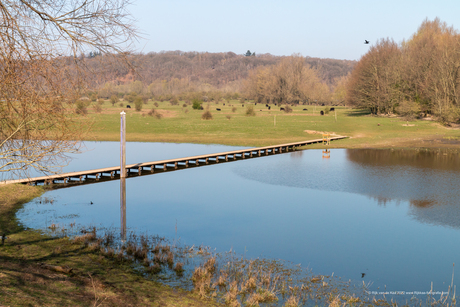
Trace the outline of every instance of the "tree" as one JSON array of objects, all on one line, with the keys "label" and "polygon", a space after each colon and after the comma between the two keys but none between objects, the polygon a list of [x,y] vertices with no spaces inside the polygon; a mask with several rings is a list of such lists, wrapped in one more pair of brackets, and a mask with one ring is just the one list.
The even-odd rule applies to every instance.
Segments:
[{"label": "tree", "polygon": [[347,103],[354,106],[370,109],[373,114],[386,113],[391,113],[402,98],[400,88],[401,82],[401,73],[399,69],[401,61],[401,51],[398,46],[393,40],[387,39],[381,39],[376,45],[372,46],[368,52],[361,58],[351,75],[348,83],[347,98]]},{"label": "tree", "polygon": [[271,102],[295,104],[308,100],[318,100],[323,101],[327,100],[330,93],[327,85],[319,79],[317,71],[307,66],[303,57],[295,55],[283,59],[277,64],[273,66],[259,69],[251,73],[246,81],[245,88],[246,95],[252,98],[257,102],[261,102],[266,103]]},{"label": "tree", "polygon": [[0,172],[12,176],[19,173],[24,175],[29,166],[44,172],[58,171],[66,154],[78,150],[78,143],[84,128],[72,114],[74,109],[65,106],[75,102],[85,88],[85,74],[88,70],[85,54],[89,51],[104,55],[96,58],[111,56],[115,61],[123,58],[122,49],[127,48],[136,34],[127,11],[128,0],[76,0],[72,1],[50,0],[46,1],[30,0],[1,0],[0,5],[0,116]]},{"label": "tree", "polygon": [[252,54],[250,50],[248,50],[245,54],[245,56],[252,56]]}]

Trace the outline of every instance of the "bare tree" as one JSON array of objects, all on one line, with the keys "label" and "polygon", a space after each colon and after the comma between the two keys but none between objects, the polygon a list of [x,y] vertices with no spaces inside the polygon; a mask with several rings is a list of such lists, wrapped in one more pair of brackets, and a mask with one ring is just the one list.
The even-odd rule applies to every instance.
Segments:
[{"label": "bare tree", "polygon": [[136,34],[129,15],[126,10],[129,4],[129,0],[5,0],[0,0],[0,172],[10,174],[23,171],[30,167],[46,172],[53,171],[64,163],[59,158],[78,149],[78,142],[85,127],[74,119],[67,104],[74,102],[85,87],[85,76],[86,68],[83,54],[90,50],[118,59],[123,56],[122,50],[127,50]]},{"label": "bare tree", "polygon": [[247,80],[245,88],[246,95],[254,99],[259,102],[268,102],[273,101],[281,104],[288,103],[297,103],[308,100],[315,100],[326,101],[329,99],[330,93],[328,86],[319,79],[317,70],[310,68],[305,62],[305,58],[295,55],[283,59],[277,64],[273,66],[259,69],[251,74]]}]

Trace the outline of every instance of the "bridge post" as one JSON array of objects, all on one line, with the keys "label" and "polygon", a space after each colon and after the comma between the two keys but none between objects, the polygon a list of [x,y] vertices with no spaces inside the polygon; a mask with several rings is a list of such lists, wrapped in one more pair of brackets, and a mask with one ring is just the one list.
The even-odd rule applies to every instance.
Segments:
[{"label": "bridge post", "polygon": [[126,178],[126,114],[123,110],[120,114],[120,156],[120,161],[121,165],[120,170],[120,178]]}]

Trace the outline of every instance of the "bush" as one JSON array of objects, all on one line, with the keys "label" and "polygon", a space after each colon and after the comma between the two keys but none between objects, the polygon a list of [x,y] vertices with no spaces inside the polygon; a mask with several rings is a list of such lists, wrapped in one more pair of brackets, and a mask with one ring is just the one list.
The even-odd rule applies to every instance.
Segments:
[{"label": "bush", "polygon": [[146,95],[143,95],[142,98],[144,104],[147,104],[149,99],[150,98]]},{"label": "bush", "polygon": [[188,107],[187,106],[187,104],[185,103],[181,106],[184,108]]},{"label": "bush", "polygon": [[124,103],[123,105],[123,102],[120,102],[119,105],[119,107],[123,107]]},{"label": "bush", "polygon": [[175,97],[170,99],[170,104],[173,106],[175,106],[179,104],[179,102],[177,98],[178,97]]},{"label": "bush", "polygon": [[246,109],[246,116],[255,116],[256,114],[254,110],[254,106],[252,105],[248,105]]},{"label": "bush", "polygon": [[142,97],[136,97],[136,100],[135,98],[134,103],[136,111],[141,111],[142,109],[143,102]]},{"label": "bush", "polygon": [[286,105],[284,108],[284,112],[287,113],[292,113],[293,110],[292,109],[289,105]]},{"label": "bush", "polygon": [[87,112],[87,108],[86,103],[80,100],[79,99],[76,103],[76,108],[75,113],[81,115],[85,115],[89,112]]},{"label": "bush", "polygon": [[161,119],[163,117],[161,113],[157,112],[153,107],[148,113],[149,116],[154,116],[158,119]]},{"label": "bush", "polygon": [[159,105],[158,102],[155,102],[154,105],[156,107],[160,106]]},{"label": "bush", "polygon": [[211,120],[213,118],[211,112],[208,110],[206,110],[202,115],[202,119],[207,120]]},{"label": "bush", "polygon": [[117,102],[119,102],[119,100],[118,96],[114,95],[113,94],[110,98],[110,101],[113,107]]},{"label": "bush", "polygon": [[198,110],[202,109],[201,108],[202,101],[201,103],[201,101],[197,99],[193,99],[192,104],[192,108]]},{"label": "bush", "polygon": [[233,106],[232,111],[234,114],[237,110],[237,108],[235,107],[234,108]]},{"label": "bush", "polygon": [[226,115],[226,117],[229,121],[231,119],[231,115]]},{"label": "bush", "polygon": [[97,104],[95,104],[93,108],[95,109],[93,110],[97,113],[99,113],[103,110],[102,109],[101,105]]},{"label": "bush", "polygon": [[330,110],[330,108],[329,107],[325,107],[323,111],[324,111],[324,114],[329,114]]}]

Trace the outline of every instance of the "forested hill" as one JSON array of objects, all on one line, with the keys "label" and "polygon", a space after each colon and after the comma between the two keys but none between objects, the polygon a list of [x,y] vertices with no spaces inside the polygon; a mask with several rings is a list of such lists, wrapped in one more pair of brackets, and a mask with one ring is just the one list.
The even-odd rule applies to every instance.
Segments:
[{"label": "forested hill", "polygon": [[[135,69],[131,70],[125,66],[113,64],[108,65],[103,56],[92,54],[86,59],[89,65],[94,67],[102,65],[104,73],[93,76],[92,85],[97,86],[109,81],[117,81],[121,83],[138,79],[147,85],[159,80],[187,79],[192,82],[205,83],[218,88],[239,80],[246,79],[250,71],[259,67],[275,65],[284,57],[265,54],[251,56],[239,55],[232,52],[220,53],[196,52],[167,51],[158,53],[152,52],[145,54],[132,54],[127,57]],[[336,79],[349,73],[357,63],[356,61],[306,57],[305,62],[313,68],[318,69],[320,75],[327,84],[332,85]]]}]

